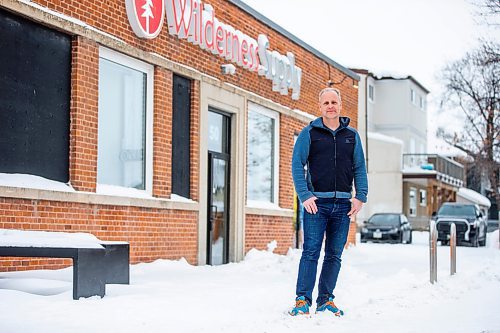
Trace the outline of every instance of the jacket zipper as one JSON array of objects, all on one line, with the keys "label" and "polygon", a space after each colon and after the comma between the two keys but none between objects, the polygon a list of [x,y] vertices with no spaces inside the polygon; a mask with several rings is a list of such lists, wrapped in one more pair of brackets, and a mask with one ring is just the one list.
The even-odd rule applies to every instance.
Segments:
[{"label": "jacket zipper", "polygon": [[334,198],[336,198],[337,179],[336,174],[337,176],[337,170],[336,172],[337,166],[337,154],[336,137],[337,136],[333,135],[334,143],[334,164],[335,168],[334,173]]}]

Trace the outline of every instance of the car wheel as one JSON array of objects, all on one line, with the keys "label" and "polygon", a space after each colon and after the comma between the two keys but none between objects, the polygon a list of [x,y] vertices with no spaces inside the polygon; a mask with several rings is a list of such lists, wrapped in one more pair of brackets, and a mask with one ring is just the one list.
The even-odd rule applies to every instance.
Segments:
[{"label": "car wheel", "polygon": [[483,241],[479,241],[479,246],[482,247],[486,246],[486,239],[481,240]]},{"label": "car wheel", "polygon": [[479,245],[479,234],[476,234],[474,238],[472,239],[471,240],[471,246],[474,247],[478,247]]},{"label": "car wheel", "polygon": [[486,241],[487,237],[486,232],[485,232],[483,240],[482,240],[478,242],[480,244],[478,245],[482,247],[486,246]]}]

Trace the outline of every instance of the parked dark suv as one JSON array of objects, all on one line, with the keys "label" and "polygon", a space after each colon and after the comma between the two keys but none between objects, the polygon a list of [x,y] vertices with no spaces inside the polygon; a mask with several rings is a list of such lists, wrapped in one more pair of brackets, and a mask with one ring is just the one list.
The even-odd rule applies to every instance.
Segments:
[{"label": "parked dark suv", "polygon": [[436,228],[438,232],[438,241],[441,241],[442,246],[449,243],[450,235],[450,229],[451,223],[455,223],[456,227],[457,245],[470,245],[476,247],[486,245],[487,224],[486,219],[483,215],[478,206],[473,204],[453,203],[444,203],[433,218],[436,223]]},{"label": "parked dark suv", "polygon": [[392,213],[378,213],[371,216],[368,221],[364,222],[361,232],[361,242],[363,243],[368,241],[405,243],[409,245],[412,241],[412,229],[408,220],[404,214]]}]

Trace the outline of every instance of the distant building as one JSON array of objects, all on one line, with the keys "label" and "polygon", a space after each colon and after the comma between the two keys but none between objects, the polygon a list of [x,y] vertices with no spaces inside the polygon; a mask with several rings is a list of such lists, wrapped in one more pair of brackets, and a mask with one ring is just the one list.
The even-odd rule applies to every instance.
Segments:
[{"label": "distant building", "polygon": [[358,128],[359,132],[365,152],[366,162],[368,174],[369,188],[369,199],[358,215],[358,223],[367,220],[372,214],[386,212],[402,213],[402,185],[401,158],[403,151],[404,142],[396,137],[386,135],[377,130],[374,120],[374,116],[378,100],[375,95],[376,87],[378,82],[376,77],[371,73],[365,70],[355,70],[360,76],[358,95]]},{"label": "distant building", "polygon": [[403,154],[403,210],[415,229],[427,229],[431,215],[438,210],[442,203],[447,202],[457,202],[457,191],[464,185],[465,174],[463,165],[447,157],[435,154]]},{"label": "distant building", "polygon": [[368,116],[371,123],[369,130],[397,138],[403,141],[403,153],[407,153],[411,154],[427,152],[427,104],[426,97],[429,91],[411,76],[400,78],[385,76],[373,81],[374,85],[372,88],[370,81],[368,84],[368,100],[373,103],[373,114]]},{"label": "distant building", "polygon": [[429,91],[412,76],[399,77],[387,76],[377,76],[365,69],[353,69],[360,77],[358,99],[358,126],[366,153],[370,192],[369,202],[360,213],[359,220],[365,220],[374,213],[389,212],[400,212],[405,214],[416,229],[426,229],[432,212],[436,211],[443,202],[455,201],[457,191],[464,183],[464,173],[462,164],[442,156],[427,154],[427,95]]}]

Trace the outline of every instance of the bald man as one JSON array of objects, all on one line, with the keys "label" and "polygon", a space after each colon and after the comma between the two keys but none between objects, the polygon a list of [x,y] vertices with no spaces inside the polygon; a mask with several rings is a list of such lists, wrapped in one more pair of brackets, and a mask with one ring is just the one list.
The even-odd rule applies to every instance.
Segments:
[{"label": "bald man", "polygon": [[[368,185],[364,155],[359,135],[356,130],[349,126],[350,118],[341,116],[342,104],[340,90],[333,88],[324,88],[319,94],[319,108],[322,115],[302,130],[294,147],[292,162],[292,175],[296,191],[305,209],[303,222],[304,240],[302,256],[300,262],[296,288],[296,305],[289,313],[292,316],[308,314],[312,301],[312,293],[315,285],[318,262],[323,241],[325,238],[325,254],[318,285],[318,296],[316,300],[316,313],[330,313],[336,316],[341,316],[345,313],[334,304],[334,292],[341,265],[341,256],[347,240],[350,221],[359,211],[367,199]],[[355,188],[355,197],[352,197],[353,183]]]}]

